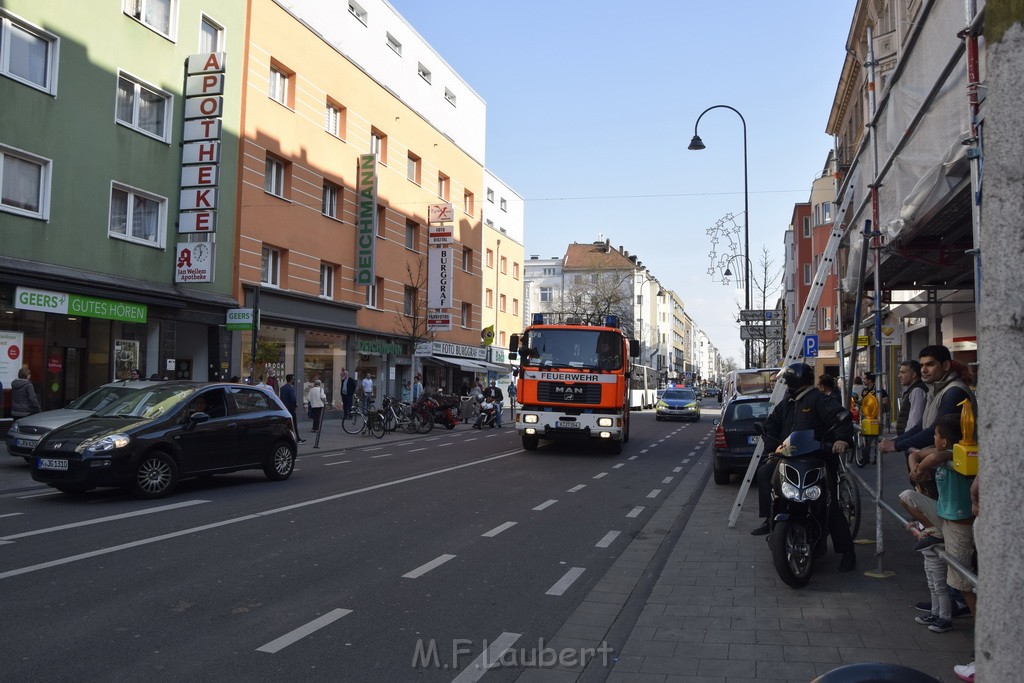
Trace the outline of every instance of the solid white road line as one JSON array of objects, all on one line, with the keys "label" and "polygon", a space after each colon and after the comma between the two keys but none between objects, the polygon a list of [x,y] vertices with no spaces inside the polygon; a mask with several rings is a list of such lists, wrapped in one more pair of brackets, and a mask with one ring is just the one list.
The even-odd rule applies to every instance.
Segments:
[{"label": "solid white road line", "polygon": [[506,530],[516,525],[516,522],[506,522],[491,530],[482,534],[482,537],[494,537]]},{"label": "solid white road line", "polygon": [[9,541],[21,538],[64,530],[124,519],[198,505],[211,502],[207,500],[192,500],[142,510],[72,523],[53,527],[44,528],[12,535],[0,537],[0,540]]},{"label": "solid white road line", "polygon": [[605,477],[609,473],[605,472],[601,472],[593,477],[595,479],[599,479]]},{"label": "solid white road line", "polygon": [[20,512],[15,512],[13,513],[0,514],[0,518],[5,517],[16,516],[24,514]]},{"label": "solid white road line", "polygon": [[409,578],[413,579],[418,578],[421,576],[456,557],[456,555],[444,554],[437,558],[407,573],[402,575],[402,578]]},{"label": "solid white road line", "polygon": [[21,500],[30,499],[40,497],[56,495],[61,495],[61,492],[55,490],[53,491],[48,491],[43,493],[31,494],[33,495],[18,496],[17,498]]},{"label": "solid white road line", "polygon": [[619,463],[615,465],[613,465],[613,469],[617,469],[623,467],[625,463]]},{"label": "solid white road line", "polygon": [[673,477],[665,477],[662,481],[663,484],[668,484],[672,482],[673,481]]},{"label": "solid white road line", "polygon": [[289,505],[178,531],[63,558],[0,573],[0,580],[78,561],[108,554],[226,526],[237,523],[259,519],[263,517],[294,510],[335,500],[426,478],[503,459],[522,452],[522,448],[509,452],[412,476]]},{"label": "solid white road line", "polygon": [[257,651],[273,654],[308,635],[351,613],[352,610],[338,608],[258,648]]},{"label": "solid white road line", "polygon": [[579,484],[567,490],[567,492],[572,493],[578,492],[579,491],[586,487],[587,486],[583,484]]},{"label": "solid white road line", "polygon": [[654,489],[646,496],[649,498],[654,498],[658,496],[661,492],[661,490],[659,489]]},{"label": "solid white road line", "polygon": [[496,639],[464,670],[454,679],[451,683],[474,683],[482,678],[489,668],[500,662],[501,658],[522,635],[517,633],[504,632]]},{"label": "solid white road line", "polygon": [[609,531],[594,547],[603,548],[608,548],[611,544],[621,533],[620,531]]},{"label": "solid white road line", "polygon": [[324,466],[329,466],[334,465],[351,463],[353,461],[349,460],[345,460],[341,461],[338,461],[326,463],[324,463]]},{"label": "solid white road line", "polygon": [[641,512],[646,508],[642,506],[637,506],[632,509],[626,516],[628,518],[634,518],[638,517]]},{"label": "solid white road line", "polygon": [[548,595],[559,596],[563,595],[576,579],[577,579],[584,573],[585,568],[573,567],[544,594]]},{"label": "solid white road line", "polygon": [[531,509],[535,511],[540,511],[545,509],[558,502],[557,499],[549,499],[543,503]]}]

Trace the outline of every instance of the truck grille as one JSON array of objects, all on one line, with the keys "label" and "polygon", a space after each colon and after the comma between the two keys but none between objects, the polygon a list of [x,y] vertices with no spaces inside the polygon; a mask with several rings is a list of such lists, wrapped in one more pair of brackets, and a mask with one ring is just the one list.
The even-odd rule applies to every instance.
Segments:
[{"label": "truck grille", "polygon": [[577,403],[596,404],[601,402],[601,384],[570,384],[558,382],[540,382],[538,386],[538,400],[544,402],[567,403]]}]

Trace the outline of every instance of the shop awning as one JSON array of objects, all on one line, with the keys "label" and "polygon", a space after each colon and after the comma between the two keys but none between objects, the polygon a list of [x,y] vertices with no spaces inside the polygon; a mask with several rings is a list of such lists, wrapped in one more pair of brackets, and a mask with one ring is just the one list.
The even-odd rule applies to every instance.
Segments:
[{"label": "shop awning", "polygon": [[461,369],[470,372],[486,372],[491,371],[501,373],[506,373],[510,372],[509,368],[480,360],[453,357],[449,357],[429,356],[431,357],[424,357],[423,360],[430,360]]}]

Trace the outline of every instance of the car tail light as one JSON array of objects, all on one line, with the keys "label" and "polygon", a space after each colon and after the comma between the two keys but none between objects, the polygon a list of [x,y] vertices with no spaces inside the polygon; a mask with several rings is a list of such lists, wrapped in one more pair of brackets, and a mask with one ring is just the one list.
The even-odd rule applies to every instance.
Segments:
[{"label": "car tail light", "polygon": [[722,425],[717,425],[715,432],[714,448],[718,450],[728,450],[728,444],[726,439],[725,432]]}]

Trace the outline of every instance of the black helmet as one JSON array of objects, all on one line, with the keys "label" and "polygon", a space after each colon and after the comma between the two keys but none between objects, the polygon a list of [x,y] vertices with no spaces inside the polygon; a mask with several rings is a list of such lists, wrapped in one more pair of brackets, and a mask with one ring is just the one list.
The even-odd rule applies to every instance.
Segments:
[{"label": "black helmet", "polygon": [[815,377],[813,369],[808,365],[804,363],[793,363],[785,368],[782,377],[785,380],[789,394],[794,396],[807,387],[813,385]]}]

